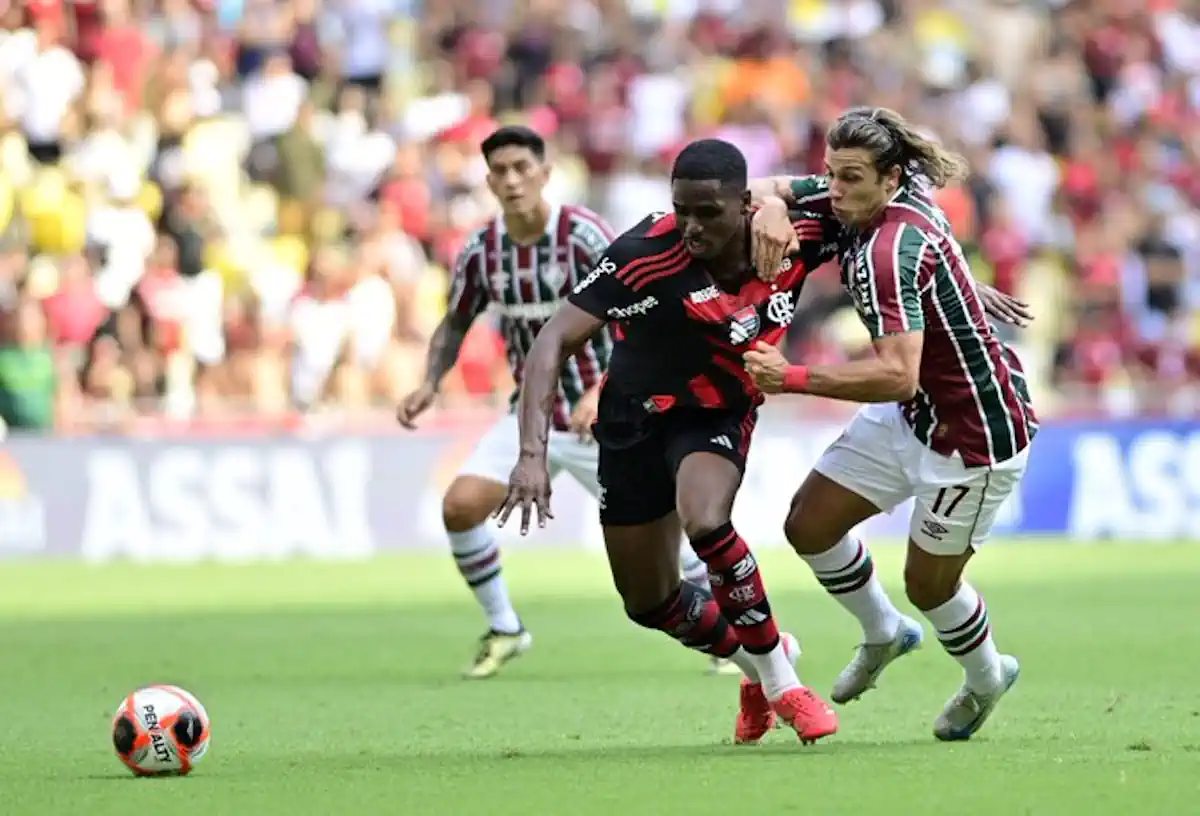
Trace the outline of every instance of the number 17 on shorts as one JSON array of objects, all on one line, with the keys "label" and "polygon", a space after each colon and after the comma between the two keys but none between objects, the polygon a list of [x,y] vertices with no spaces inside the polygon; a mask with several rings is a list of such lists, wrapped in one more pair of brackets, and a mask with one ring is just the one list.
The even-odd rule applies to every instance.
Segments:
[{"label": "number 17 on shorts", "polygon": [[1019,484],[1024,474],[1026,456],[1022,455],[995,468],[963,468],[949,481],[934,480],[917,482],[914,486],[915,500],[910,525],[909,537],[923,550],[935,555],[959,555],[970,549],[978,549],[988,537],[1001,507]]}]

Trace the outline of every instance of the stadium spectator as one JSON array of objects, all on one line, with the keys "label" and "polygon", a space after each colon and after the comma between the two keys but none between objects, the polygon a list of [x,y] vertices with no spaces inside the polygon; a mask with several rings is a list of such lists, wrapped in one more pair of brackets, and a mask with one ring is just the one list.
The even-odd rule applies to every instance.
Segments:
[{"label": "stadium spectator", "polygon": [[[140,3],[43,1],[6,5],[0,32],[0,230],[5,308],[23,313],[40,300],[48,336],[86,403],[79,417],[262,415],[296,405],[382,407],[421,375],[419,348],[444,307],[446,265],[470,230],[491,213],[477,143],[499,122],[525,119],[547,136],[555,154],[550,196],[587,203],[622,228],[648,206],[670,207],[666,170],[681,144],[699,135],[721,135],[742,145],[757,173],[821,169],[821,135],[832,114],[864,102],[894,106],[968,156],[975,172],[967,184],[941,194],[959,240],[979,275],[1032,301],[1040,319],[1017,338],[1044,410],[1195,411],[1200,395],[1200,2],[1179,0],[1149,3],[914,0],[826,0],[749,8],[736,3],[557,0],[479,5],[461,0],[314,0]],[[791,341],[807,357],[832,360],[861,352],[835,270],[820,270],[806,289]],[[506,386],[494,331],[482,320],[447,393],[493,397]],[[336,288],[308,279],[334,259]]]}]

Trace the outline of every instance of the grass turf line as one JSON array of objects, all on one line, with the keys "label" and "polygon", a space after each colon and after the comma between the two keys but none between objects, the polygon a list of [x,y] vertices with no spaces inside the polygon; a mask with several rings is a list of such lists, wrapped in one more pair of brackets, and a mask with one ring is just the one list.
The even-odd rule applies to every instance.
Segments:
[{"label": "grass turf line", "polygon": [[[518,553],[505,562],[514,598],[536,639],[534,650],[494,681],[467,684],[456,678],[483,626],[447,556],[401,556],[364,564],[156,567],[31,563],[0,566],[0,814],[99,816],[167,808],[205,815],[344,813],[465,816],[496,814],[597,816],[671,813],[938,814],[1111,814],[1189,812],[1200,793],[1200,695],[1194,685],[1200,634],[1194,624],[1200,547],[1141,545],[1081,547],[1044,543],[989,546],[971,574],[988,601],[999,646],[1022,658],[1023,678],[976,741],[963,745],[937,745],[929,734],[932,719],[960,681],[957,668],[928,633],[927,649],[889,669],[878,690],[842,711],[842,733],[807,749],[778,731],[756,748],[730,746],[737,680],[703,676],[704,660],[625,621],[600,556],[573,552]],[[107,724],[122,694],[149,682],[177,682],[201,696],[214,720],[211,752],[188,779],[136,780],[112,757]],[[851,653],[857,629],[794,557],[765,549],[760,559],[780,620],[802,639],[801,676],[824,693]],[[898,601],[899,549],[879,547],[876,562]]]}]

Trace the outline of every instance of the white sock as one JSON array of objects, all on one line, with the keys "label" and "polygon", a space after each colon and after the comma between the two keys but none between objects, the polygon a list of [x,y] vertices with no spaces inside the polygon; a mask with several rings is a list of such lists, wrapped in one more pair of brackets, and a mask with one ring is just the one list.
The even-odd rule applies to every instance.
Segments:
[{"label": "white sock", "polygon": [[744,650],[744,648],[739,647],[728,659],[736,665],[751,682],[756,683],[761,682],[755,663],[750,654]]},{"label": "white sock", "polygon": [[1003,673],[998,651],[992,638],[986,605],[976,591],[964,581],[952,599],[941,605],[924,613],[935,629],[943,648],[964,667],[967,687],[977,692],[991,693],[1003,685]]},{"label": "white sock", "polygon": [[680,565],[683,579],[694,585],[710,591],[709,571],[705,562],[697,556],[689,543],[685,540],[681,542],[680,553]]},{"label": "white sock", "polygon": [[472,590],[487,616],[490,628],[496,632],[513,633],[522,630],[522,625],[511,603],[502,573],[499,548],[490,522],[486,522],[468,531],[448,533],[452,552],[459,572]]},{"label": "white sock", "polygon": [[857,538],[845,536],[829,550],[815,555],[801,555],[825,590],[829,593],[861,623],[866,643],[874,644],[891,642],[901,622],[901,615],[885,592],[876,574],[868,547]]},{"label": "white sock", "polygon": [[[746,653],[747,660],[753,667],[767,699],[773,701],[782,696],[785,692],[802,686],[792,663],[787,654],[782,639],[773,650],[765,654],[756,654]],[[753,676],[746,672],[747,676],[754,680]]]}]

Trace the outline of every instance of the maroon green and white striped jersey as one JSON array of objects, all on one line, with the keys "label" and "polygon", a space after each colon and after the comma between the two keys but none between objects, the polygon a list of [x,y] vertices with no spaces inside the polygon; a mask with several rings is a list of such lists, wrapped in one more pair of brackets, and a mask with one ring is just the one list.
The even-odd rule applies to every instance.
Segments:
[{"label": "maroon green and white striped jersey", "polygon": [[[1036,432],[1037,422],[1021,365],[1014,352],[998,339],[988,321],[969,266],[943,212],[924,192],[907,185],[898,190],[876,222],[866,230],[842,229],[839,240],[842,281],[872,339],[916,330],[924,333],[918,393],[900,406],[906,420],[922,443],[945,456],[957,452],[968,466],[983,466],[1005,461],[1025,449]],[[829,213],[827,179],[813,175],[792,180],[792,193],[798,206],[820,214]]]},{"label": "maroon green and white striped jersey", "polygon": [[[519,386],[522,379],[525,362],[536,335],[578,283],[588,275],[614,238],[613,231],[598,215],[580,206],[561,206],[551,211],[545,234],[532,244],[518,244],[510,238],[500,215],[473,233],[455,262],[450,288],[449,310],[472,319],[490,308],[498,315],[512,375]],[[613,341],[607,329],[597,334],[574,356],[567,361],[561,373],[553,418],[554,428],[568,430],[570,413],[586,392],[600,382],[609,365]],[[518,395],[515,391],[510,402],[514,406]]]}]

